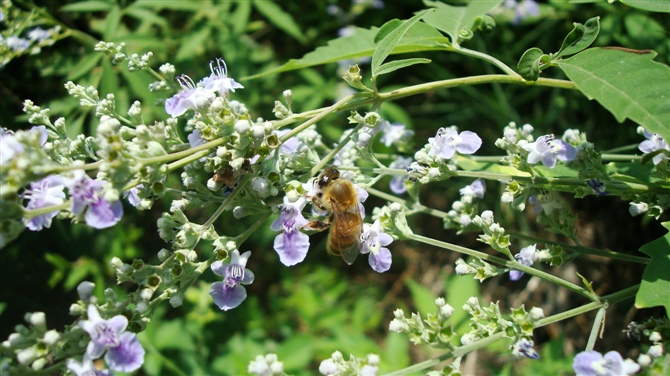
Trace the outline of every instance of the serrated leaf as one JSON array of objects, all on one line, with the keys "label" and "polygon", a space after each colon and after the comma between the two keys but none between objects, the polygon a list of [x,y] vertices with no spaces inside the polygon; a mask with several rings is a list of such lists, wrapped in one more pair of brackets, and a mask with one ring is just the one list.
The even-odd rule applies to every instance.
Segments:
[{"label": "serrated leaf", "polygon": [[66,5],[60,8],[61,11],[68,12],[86,12],[107,11],[111,10],[115,6],[116,2],[110,1],[101,1],[84,1]]},{"label": "serrated leaf", "polygon": [[[350,59],[371,57],[375,49],[374,39],[378,32],[378,28],[374,27],[370,29],[355,28],[352,35],[331,40],[326,46],[321,46],[303,56],[301,59],[292,59],[283,65],[258,74],[241,78],[240,80],[253,79],[273,74]],[[405,36],[392,52],[392,54],[442,50],[447,49],[440,39],[446,39],[436,30],[432,27],[418,22],[409,30]]]},{"label": "serrated leaf", "polygon": [[556,58],[575,54],[587,48],[596,38],[599,32],[600,26],[599,21],[599,17],[593,17],[586,21],[584,25],[575,22],[573,29],[565,38],[560,49],[556,54]]},{"label": "serrated leaf", "polygon": [[[640,252],[647,254],[651,258],[644,271],[639,289],[636,295],[635,306],[639,308],[646,308],[658,306],[663,306],[666,310],[666,315],[670,315],[670,272],[670,232],[661,237],[644,245],[640,248]],[[660,224],[670,231],[670,222],[664,222]]]},{"label": "serrated leaf", "polygon": [[378,76],[378,70],[385,60],[391,53],[407,31],[424,16],[433,10],[424,10],[416,14],[411,18],[405,21],[393,30],[380,41],[375,50],[372,56],[371,66],[371,70],[373,78]]},{"label": "serrated leaf", "polygon": [[472,1],[468,2],[466,6],[453,6],[435,1],[424,0],[424,4],[434,8],[436,12],[426,15],[423,19],[424,22],[444,32],[450,36],[452,45],[459,46],[459,34],[461,30],[471,30],[472,26],[477,18],[488,13],[502,3],[504,0],[486,0]]},{"label": "serrated leaf", "polygon": [[431,60],[423,58],[413,58],[409,59],[405,59],[392,61],[384,64],[380,66],[377,72],[377,77],[394,71],[400,69],[413,65],[430,63]]},{"label": "serrated leaf", "polygon": [[569,58],[555,62],[589,99],[595,99],[604,107],[612,113],[619,122],[629,118],[653,133],[658,133],[666,140],[670,139],[670,91],[668,84],[670,80],[670,67],[652,60],[657,54],[652,51],[641,51],[613,48],[591,48]]},{"label": "serrated leaf", "polygon": [[541,56],[544,55],[543,51],[538,48],[534,47],[527,50],[521,57],[517,66],[517,69],[520,75],[526,80],[531,81],[535,81],[539,78],[540,72],[539,64]]},{"label": "serrated leaf", "polygon": [[253,3],[254,7],[274,25],[301,43],[305,43],[306,40],[298,25],[290,14],[282,10],[278,5],[273,2],[262,0],[254,0]]},{"label": "serrated leaf", "polygon": [[661,1],[639,0],[619,0],[623,3],[631,7],[632,7],[649,11],[670,13],[670,1]]}]

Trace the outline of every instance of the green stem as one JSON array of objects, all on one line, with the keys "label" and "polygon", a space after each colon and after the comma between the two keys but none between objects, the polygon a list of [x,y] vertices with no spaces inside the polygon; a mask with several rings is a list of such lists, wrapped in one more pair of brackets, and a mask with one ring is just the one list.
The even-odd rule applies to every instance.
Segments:
[{"label": "green stem", "polygon": [[540,238],[535,236],[512,232],[508,232],[509,235],[514,238],[547,244],[557,245],[563,248],[583,254],[588,254],[615,259],[643,264],[648,264],[649,260],[648,258],[625,254],[617,252],[581,246],[576,246],[570,245],[556,241],[552,241]]},{"label": "green stem", "polygon": [[508,260],[477,251],[464,247],[430,238],[421,235],[413,234],[407,237],[407,239],[437,247],[454,251],[501,265],[507,268],[521,271],[538,277],[549,282],[563,287],[569,290],[579,294],[587,298],[592,301],[597,301],[601,298],[582,287],[550,274],[531,267],[526,266],[520,263]]},{"label": "green stem", "polygon": [[[320,109],[316,115],[307,121],[283,135],[280,139],[281,144],[282,143],[299,133],[313,124],[314,124],[325,117],[329,114],[333,112],[338,111],[342,105],[348,102],[356,96],[354,95],[348,95],[338,101],[332,105],[324,108]],[[280,122],[275,123],[275,128],[278,128],[277,124]]]},{"label": "green stem", "polygon": [[487,54],[477,51],[461,47],[452,49],[455,52],[464,55],[476,58],[481,60],[486,61],[494,65],[503,71],[514,78],[521,79],[521,76],[508,66],[501,61]]},{"label": "green stem", "polygon": [[218,138],[218,139],[211,141],[201,145],[178,152],[154,157],[144,158],[138,158],[138,162],[144,165],[158,164],[173,161],[181,158],[185,158],[190,156],[196,152],[213,148],[222,144],[226,142],[226,138]]}]

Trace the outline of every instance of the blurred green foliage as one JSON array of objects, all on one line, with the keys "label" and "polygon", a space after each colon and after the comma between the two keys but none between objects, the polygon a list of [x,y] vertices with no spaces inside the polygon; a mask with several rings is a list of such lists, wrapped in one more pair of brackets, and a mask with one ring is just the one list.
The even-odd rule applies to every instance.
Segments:
[{"label": "blurred green foliage", "polygon": [[[419,2],[386,2],[380,10],[367,1],[181,1],[137,0],[64,1],[48,0],[35,4],[16,0],[14,5],[34,14],[34,25],[62,25],[66,31],[60,41],[36,55],[19,57],[2,69],[0,125],[14,129],[26,127],[26,117],[20,114],[24,98],[52,109],[52,116],[65,116],[70,133],[93,132],[96,119],[67,95],[63,85],[68,80],[97,87],[101,94],[115,93],[119,112],[124,113],[135,99],[143,102],[143,118],[147,123],[167,117],[160,102],[171,94],[150,92],[145,88],[154,79],[145,72],[130,73],[93,50],[91,41],[125,42],[129,52],[153,52],[154,68],[167,61],[197,80],[209,73],[209,60],[223,56],[232,75],[246,87],[235,94],[235,99],[245,103],[253,116],[271,118],[273,103],[286,88],[293,91],[294,112],[310,110],[332,103],[346,88],[334,63],[248,80],[243,79],[275,68],[293,58],[299,58],[337,36],[339,29],[353,25],[363,28],[380,27],[389,19],[406,19],[424,6]],[[467,318],[460,308],[469,296],[481,296],[479,284],[469,278],[452,275],[455,256],[405,243],[393,243],[394,264],[390,272],[378,276],[362,262],[344,270],[342,261],[325,255],[324,235],[312,236],[312,249],[305,262],[289,269],[279,263],[271,245],[275,234],[267,228],[244,246],[255,253],[248,267],[256,272],[256,281],[248,288],[249,298],[233,311],[222,313],[213,305],[207,290],[216,277],[209,271],[198,285],[191,288],[181,308],[160,307],[140,339],[148,353],[143,371],[150,375],[245,374],[248,362],[261,353],[276,352],[289,374],[311,375],[335,349],[361,357],[369,353],[381,354],[381,373],[401,368],[431,356],[430,350],[414,348],[403,336],[386,331],[394,308],[431,313],[437,296],[445,296],[456,311],[452,319],[460,333],[467,327]],[[75,299],[74,287],[83,280],[95,281],[97,296],[110,285],[119,293],[132,286],[118,286],[106,265],[113,256],[128,261],[137,258],[152,260],[163,245],[155,231],[155,221],[169,203],[162,203],[149,212],[138,212],[127,206],[122,225],[102,231],[56,222],[52,228],[37,234],[28,232],[4,249],[0,270],[0,337],[6,338],[27,311],[46,311],[50,326],[59,327],[72,321],[67,312],[68,302]],[[389,120],[405,123],[416,131],[415,143],[422,145],[439,127],[454,124],[479,133],[485,141],[483,153],[496,153],[492,144],[508,121],[528,122],[547,133],[559,133],[568,128],[580,128],[601,150],[640,142],[633,123],[618,124],[609,112],[575,92],[544,88],[527,88],[493,85],[439,91],[384,104],[380,113]],[[657,50],[657,62],[670,63],[670,39],[667,34],[668,15],[602,2],[581,5],[555,0],[540,5],[540,14],[513,26],[508,12],[496,16],[499,25],[492,34],[477,35],[466,47],[487,52],[513,67],[526,49],[535,45],[546,51],[557,50],[564,35],[577,23],[601,15],[601,32],[595,44]],[[440,79],[494,73],[494,69],[482,62],[454,54],[431,52],[422,55],[433,62],[383,76],[377,85],[385,90]],[[565,349],[566,336],[541,334],[541,362],[528,360],[497,369],[501,359],[511,358],[505,344],[491,348],[479,369],[490,374],[565,374],[571,370]],[[472,237],[443,232],[441,222],[411,217],[413,230],[483,249]],[[463,182],[436,183],[421,195],[436,208],[448,208]],[[346,127],[346,114],[319,123],[320,129],[334,141]],[[235,235],[250,224],[243,220],[217,224]],[[188,213],[194,222],[204,222],[211,212]],[[503,299],[502,292],[488,291],[485,299]],[[516,215],[521,230],[532,225],[521,215]],[[500,209],[494,189],[489,204]],[[369,65],[360,63],[369,78]],[[503,276],[496,281],[503,286],[507,283]],[[381,203],[370,199],[370,208]],[[546,73],[559,76],[558,69]]]}]

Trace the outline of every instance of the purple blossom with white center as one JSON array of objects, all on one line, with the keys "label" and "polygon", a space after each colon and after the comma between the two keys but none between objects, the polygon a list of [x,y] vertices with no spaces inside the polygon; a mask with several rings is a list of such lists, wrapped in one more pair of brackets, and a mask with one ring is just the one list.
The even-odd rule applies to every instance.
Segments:
[{"label": "purple blossom with white center", "polygon": [[385,120],[381,123],[383,124],[382,131],[382,135],[379,140],[388,147],[389,147],[393,144],[403,141],[405,141],[412,137],[414,131],[406,129],[406,125],[396,123],[392,124]]},{"label": "purple blossom with white center", "polygon": [[299,231],[308,222],[301,213],[306,203],[306,199],[303,197],[298,198],[295,202],[291,202],[287,196],[284,196],[284,202],[281,206],[281,212],[279,218],[272,223],[271,229],[275,231],[283,231],[275,237],[274,243],[274,247],[280,258],[280,262],[287,266],[291,266],[303,261],[308,251],[309,245],[309,236]]},{"label": "purple blossom with white center", "polygon": [[538,359],[539,355],[533,347],[534,343],[526,338],[523,338],[511,345],[512,354],[519,358],[524,357],[532,359]]},{"label": "purple blossom with white center", "polygon": [[[409,179],[409,175],[396,175],[391,178],[390,184],[390,188],[393,193],[398,194],[402,194],[406,192],[405,181]],[[413,161],[412,157],[405,157],[400,156],[388,167],[399,169],[405,169],[410,166]]]},{"label": "purple blossom with white center", "polygon": [[392,262],[392,256],[390,250],[384,247],[390,244],[394,240],[391,236],[381,231],[381,226],[379,220],[376,220],[372,225],[364,224],[364,230],[361,236],[361,253],[365,254],[369,253],[369,263],[372,269],[380,273],[387,271],[390,267]]},{"label": "purple blossom with white center", "polygon": [[452,158],[456,152],[463,154],[473,154],[481,147],[482,141],[480,137],[476,133],[469,131],[465,131],[458,133],[455,129],[440,128],[434,138],[429,138],[429,144],[431,147],[428,154],[439,160],[447,160]]},{"label": "purple blossom with white center", "polygon": [[576,149],[568,143],[559,139],[555,139],[553,135],[542,135],[534,142],[522,145],[522,148],[529,152],[527,159],[528,164],[534,164],[540,161],[548,168],[553,168],[556,164],[557,159],[565,162],[573,160],[576,157],[577,153]]},{"label": "purple blossom with white center", "polygon": [[123,213],[123,207],[120,201],[118,200],[111,203],[105,200],[102,196],[106,183],[101,181],[91,179],[83,170],[74,170],[74,177],[66,182],[72,201],[72,212],[77,215],[83,214],[86,224],[97,229],[101,229],[113,226],[119,221]]},{"label": "purple blossom with white center", "polygon": [[36,42],[40,42],[44,40],[49,38],[51,35],[49,31],[38,27],[27,33],[29,39]]},{"label": "purple blossom with white center", "polygon": [[603,355],[596,351],[585,351],[576,355],[573,362],[573,368],[577,376],[624,376],[636,373],[640,370],[640,365],[629,359],[624,360],[619,353],[615,351],[611,351]]},{"label": "purple blossom with white center", "polygon": [[210,293],[216,305],[222,310],[226,311],[234,308],[238,306],[246,299],[247,295],[245,288],[241,285],[247,285],[252,283],[254,279],[254,273],[245,267],[251,254],[250,250],[240,255],[239,250],[235,250],[231,253],[229,262],[215,261],[211,266],[212,271],[217,275],[223,277],[223,281],[213,283],[210,289]]},{"label": "purple blossom with white center", "polygon": [[201,81],[205,89],[218,92],[223,95],[230,91],[235,92],[235,89],[245,88],[243,86],[227,76],[227,66],[222,58],[216,58],[216,66],[214,65],[214,61],[210,62],[211,75],[205,78]]},{"label": "purple blossom with white center", "polygon": [[461,196],[471,196],[477,198],[483,198],[486,188],[485,182],[481,179],[478,179],[469,185],[459,190]]},{"label": "purple blossom with white center", "polygon": [[216,95],[211,91],[201,87],[197,87],[191,78],[186,75],[181,75],[176,78],[180,85],[182,90],[170,98],[166,100],[165,105],[166,112],[173,117],[177,117],[183,115],[188,109],[198,109],[209,105]]},{"label": "purple blossom with white center", "polygon": [[[23,197],[30,199],[25,208],[31,210],[60,205],[64,202],[65,196],[64,190],[65,186],[59,176],[53,175],[36,182],[31,182],[31,188],[23,193]],[[59,209],[48,213],[36,216],[26,221],[26,227],[33,231],[39,231],[45,228],[49,228],[54,217],[58,214]]]},{"label": "purple blossom with white center", "polygon": [[79,326],[90,335],[91,340],[87,346],[86,355],[92,359],[100,358],[106,350],[105,361],[111,370],[123,372],[131,372],[137,369],[143,364],[145,351],[139,342],[135,333],[125,331],[128,324],[128,319],[122,315],[118,315],[106,320],[102,319],[97,309],[94,305],[89,305],[87,311],[88,320],[83,320],[79,322]]},{"label": "purple blossom with white center", "polygon": [[[532,266],[537,259],[536,248],[536,244],[532,245],[524,248],[522,248],[518,254],[514,255],[515,260],[523,265],[528,266]],[[524,274],[524,272],[516,270],[510,270],[510,280],[515,281],[519,280]]]},{"label": "purple blossom with white center", "polygon": [[92,359],[89,356],[85,355],[84,356],[81,363],[76,360],[71,358],[67,360],[66,367],[76,376],[110,376],[113,374],[108,370],[100,370],[96,369]]},{"label": "purple blossom with white center", "polygon": [[0,165],[5,165],[13,158],[17,155],[22,153],[24,150],[23,144],[17,140],[13,132],[0,127]]},{"label": "purple blossom with white center", "polygon": [[[637,148],[645,154],[651,153],[659,150],[670,151],[670,148],[667,142],[660,136],[656,133],[649,133],[645,128],[644,135],[648,139],[642,142]],[[668,159],[668,155],[664,152],[661,152],[653,156],[652,160],[654,165],[658,165],[662,161]]]}]

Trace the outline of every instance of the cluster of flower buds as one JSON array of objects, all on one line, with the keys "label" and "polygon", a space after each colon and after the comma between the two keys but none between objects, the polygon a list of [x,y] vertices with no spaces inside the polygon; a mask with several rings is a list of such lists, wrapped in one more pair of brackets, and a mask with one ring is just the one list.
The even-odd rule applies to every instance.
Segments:
[{"label": "cluster of flower buds", "polygon": [[495,250],[511,257],[511,253],[509,249],[510,243],[509,235],[505,235],[505,229],[494,221],[493,211],[487,210],[476,216],[472,220],[472,224],[473,224],[483,230],[483,234],[479,235],[478,240],[489,245]]},{"label": "cluster of flower buds", "polygon": [[647,337],[651,344],[645,353],[641,353],[638,357],[637,362],[641,367],[648,367],[652,370],[661,371],[668,363],[663,361],[664,355],[667,354],[667,349],[670,345],[670,321],[666,318],[648,318],[644,323],[631,322],[625,331],[630,339],[641,340],[642,336]]},{"label": "cluster of flower buds", "polygon": [[261,376],[278,376],[285,375],[283,362],[279,361],[276,354],[271,353],[264,356],[263,355],[259,355],[253,360],[249,363],[247,371],[250,374]]},{"label": "cluster of flower buds", "polygon": [[422,344],[426,344],[436,348],[453,348],[451,340],[455,333],[448,321],[454,312],[453,307],[446,303],[445,299],[441,297],[434,300],[438,311],[434,314],[427,314],[425,319],[421,319],[421,312],[413,313],[409,319],[401,308],[394,311],[394,318],[389,325],[389,330],[398,333],[408,333],[410,336],[410,341],[417,345]]},{"label": "cluster of flower buds", "polygon": [[457,200],[452,203],[452,208],[444,219],[444,227],[447,229],[458,229],[458,233],[463,232],[467,226],[471,224],[473,216],[478,212],[475,198],[483,199],[486,188],[486,183],[482,179],[478,179],[461,189],[460,190],[460,200]]},{"label": "cluster of flower buds", "polygon": [[370,376],[376,376],[378,373],[378,368],[380,361],[380,357],[375,354],[368,354],[364,360],[350,355],[349,360],[345,360],[341,352],[336,350],[329,359],[322,361],[319,367],[319,371],[322,375],[331,376],[357,375]]}]

